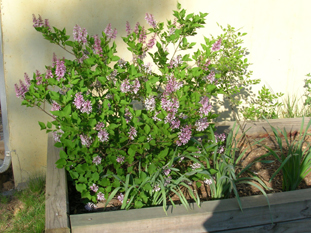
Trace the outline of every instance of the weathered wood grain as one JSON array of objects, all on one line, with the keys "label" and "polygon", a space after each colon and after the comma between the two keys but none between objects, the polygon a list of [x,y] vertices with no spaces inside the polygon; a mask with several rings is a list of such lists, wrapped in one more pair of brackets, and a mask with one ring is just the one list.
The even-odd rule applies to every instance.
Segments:
[{"label": "weathered wood grain", "polygon": [[[307,233],[311,232],[311,218],[306,218],[306,219],[290,221],[286,222],[281,222],[276,224],[270,225],[272,224],[266,225],[258,226],[247,228],[238,229],[234,230],[226,231],[224,232],[231,233],[272,233],[270,232],[277,233]],[[215,233],[217,232],[216,230]],[[219,231],[222,232],[224,231]]]},{"label": "weathered wood grain", "polygon": [[64,169],[58,169],[55,164],[59,157],[59,153],[61,149],[54,147],[54,142],[51,134],[50,133],[48,139],[47,162],[46,189],[45,226],[46,232],[51,233],[70,233],[70,226],[68,212],[69,214],[67,197],[68,195],[67,188],[67,182],[65,171]]},{"label": "weathered wood grain", "polygon": [[[243,128],[245,130],[249,130],[245,133],[250,136],[255,135],[264,134],[269,133],[267,134],[272,134],[273,132],[270,125],[268,124],[270,123],[274,128],[283,130],[285,128],[287,132],[300,131],[301,126],[303,118],[290,118],[286,119],[270,119],[269,118],[269,123],[265,120],[246,122],[246,123]],[[230,121],[225,121],[223,122],[215,123],[216,128],[218,133],[227,132],[229,132],[232,128],[234,124],[234,122]],[[303,129],[305,130],[306,127],[311,118],[309,117],[305,117],[304,120],[304,125]],[[238,135],[243,133],[240,129]],[[236,124],[236,129],[238,125],[239,124]]]},{"label": "weathered wood grain", "polygon": [[[192,209],[187,212],[183,206],[178,206],[175,208],[169,207],[167,217],[164,213],[162,207],[157,207],[134,210],[83,214],[70,216],[71,222],[71,228],[73,233],[88,232],[204,232],[223,231],[233,229],[270,224],[271,222],[269,209],[265,197],[261,195],[256,196],[246,197],[241,198],[243,208],[243,212],[241,212],[235,199],[231,199],[203,202],[200,209],[196,205],[192,205]],[[274,223],[310,218],[311,216],[311,189],[300,190],[283,193],[268,194],[270,202],[272,215]]]}]

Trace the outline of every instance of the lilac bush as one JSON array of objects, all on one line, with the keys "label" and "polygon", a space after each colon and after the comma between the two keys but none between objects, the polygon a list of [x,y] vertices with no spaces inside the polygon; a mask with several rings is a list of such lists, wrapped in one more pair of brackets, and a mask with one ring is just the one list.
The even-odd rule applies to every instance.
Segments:
[{"label": "lilac bush", "polygon": [[[31,81],[25,73],[25,81],[15,85],[16,96],[23,99],[22,105],[40,108],[52,117],[52,122],[39,122],[41,128],[53,133],[55,146],[65,148],[60,153],[60,158],[57,162],[57,167],[66,169],[75,182],[76,188],[86,201],[88,210],[94,208],[97,201],[110,200],[117,195],[122,208],[128,209],[161,204],[165,207],[167,200],[173,201],[170,196],[173,192],[183,200],[183,194],[180,188],[185,187],[193,198],[199,203],[199,198],[189,185],[197,181],[197,187],[204,183],[210,184],[209,180],[217,171],[209,166],[209,158],[212,154],[201,154],[192,139],[205,138],[200,140],[201,144],[209,147],[213,142],[208,139],[213,137],[214,126],[211,122],[217,115],[212,113],[210,98],[223,91],[217,84],[220,77],[215,71],[217,56],[222,47],[222,40],[205,40],[205,44],[193,54],[180,55],[181,51],[191,50],[196,43],[189,43],[187,38],[196,35],[196,30],[204,26],[206,14],[187,14],[178,4],[178,10],[174,12],[174,21],[167,20],[167,26],[155,20],[152,14],[146,14],[145,20],[152,27],[146,28],[137,23],[132,31],[130,23],[126,22],[127,37],[122,37],[132,55],[132,60],[126,61],[116,55],[116,45],[114,41],[118,32],[109,24],[101,35],[90,36],[86,29],[75,24],[73,31],[73,41],[64,29],[51,28],[48,21],[33,17],[34,28],[43,34],[44,38],[57,45],[76,57],[73,61],[53,55],[52,65],[46,67],[46,72],[41,74],[38,70]],[[52,105],[50,113],[40,107],[45,100]],[[133,101],[139,101],[145,106],[142,110],[134,108]],[[149,55],[154,63],[147,63],[143,60]],[[169,52],[167,47],[173,43],[176,50]],[[217,146],[223,143],[221,136]],[[53,91],[57,86],[60,91]]]}]

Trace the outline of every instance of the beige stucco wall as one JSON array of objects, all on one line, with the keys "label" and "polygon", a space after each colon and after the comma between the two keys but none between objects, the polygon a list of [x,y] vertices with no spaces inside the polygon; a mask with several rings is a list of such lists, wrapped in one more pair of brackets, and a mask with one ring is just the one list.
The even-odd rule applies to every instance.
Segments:
[{"label": "beige stucco wall", "polygon": [[[27,108],[21,105],[21,100],[15,97],[14,84],[23,78],[24,71],[31,75],[36,69],[45,73],[45,65],[51,65],[53,51],[60,57],[72,58],[66,52],[45,40],[32,26],[32,12],[50,20],[50,24],[60,28],[66,27],[67,33],[71,35],[74,25],[78,24],[82,27],[87,29],[89,34],[100,34],[109,22],[118,29],[118,36],[125,35],[125,22],[129,21],[133,27],[137,21],[145,24],[144,17],[146,12],[152,13],[158,22],[169,18],[173,19],[171,12],[176,6],[176,0],[43,0],[2,0],[1,11],[1,19],[3,35],[4,69],[6,85],[8,119],[14,174],[15,184],[26,181],[29,176],[36,172],[44,172],[46,165],[46,148],[47,136],[38,126],[38,120],[45,122],[50,119],[43,113],[36,109]],[[311,72],[310,60],[311,56],[311,47],[308,27],[311,17],[308,12],[311,6],[310,0],[254,0],[250,1],[244,0],[179,0],[188,13],[195,12],[208,12],[206,28],[199,31],[198,42],[203,40],[203,35],[207,36],[211,33],[216,36],[222,32],[215,22],[225,25],[229,24],[237,28],[243,27],[242,32],[247,32],[244,45],[250,50],[249,61],[254,64],[251,68],[254,72],[253,78],[259,78],[275,92],[297,93],[301,94],[305,74]],[[116,41],[119,46],[118,49],[120,57],[129,58],[130,53],[122,54],[125,48],[119,36]],[[51,109],[47,105],[46,110]]]}]

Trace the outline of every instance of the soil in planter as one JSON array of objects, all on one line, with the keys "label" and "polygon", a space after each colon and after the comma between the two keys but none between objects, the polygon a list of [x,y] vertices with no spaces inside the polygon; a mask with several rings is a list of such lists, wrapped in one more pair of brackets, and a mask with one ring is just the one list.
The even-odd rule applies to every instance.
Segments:
[{"label": "soil in planter", "polygon": [[[264,160],[274,160],[275,162],[268,164],[256,163],[249,169],[262,179],[265,184],[273,189],[265,192],[270,193],[282,192],[282,176],[281,172],[273,179],[271,183],[268,182],[273,173],[280,167],[280,163],[276,161],[273,156],[269,156]],[[86,213],[88,212],[81,201],[81,194],[76,190],[73,182],[68,179],[68,187],[70,210],[70,214],[75,214]],[[240,145],[241,151],[248,149],[241,161],[240,166],[243,168],[256,159],[268,152],[265,148],[259,145],[253,146],[250,149],[245,140],[244,143]],[[264,140],[260,143],[273,149],[278,150],[274,135],[263,134],[256,136],[247,136],[247,137],[251,143],[262,139]],[[240,197],[262,194],[258,189],[252,186],[244,184],[241,184],[237,186]],[[111,211],[120,209],[121,204],[122,203],[115,198],[108,204],[106,209],[104,209],[105,203],[97,203],[98,209],[95,211]],[[205,201],[210,200],[209,192],[209,188],[204,185],[202,185],[198,191],[201,201]],[[299,189],[311,188],[311,172],[301,183],[298,188]],[[290,140],[298,139],[299,134],[297,132],[292,132],[287,135]],[[305,141],[304,148],[307,146],[307,143],[311,143],[311,136],[307,136]],[[181,204],[177,196],[173,196],[172,199],[177,204]],[[185,195],[189,202],[193,202],[188,194]],[[286,144],[284,137],[282,137],[282,143],[284,147]],[[311,135],[311,129],[307,132]],[[231,197],[234,197],[233,193]]]}]

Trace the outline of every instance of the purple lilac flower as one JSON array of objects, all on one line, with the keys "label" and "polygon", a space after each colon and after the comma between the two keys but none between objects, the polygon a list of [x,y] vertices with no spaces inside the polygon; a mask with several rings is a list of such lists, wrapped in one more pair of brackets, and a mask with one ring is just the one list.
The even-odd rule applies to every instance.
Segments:
[{"label": "purple lilac flower", "polygon": [[171,93],[175,91],[180,89],[183,85],[183,82],[176,82],[178,81],[174,78],[176,77],[171,76],[173,77],[169,77],[168,80],[168,82],[166,86],[165,93]]},{"label": "purple lilac flower", "polygon": [[90,58],[85,54],[83,54],[82,57],[79,58],[78,61],[79,64],[82,64],[85,59]]},{"label": "purple lilac flower", "polygon": [[198,122],[197,120],[195,124],[197,132],[198,131],[204,131],[207,127],[208,129],[209,123],[208,121],[207,123],[207,118],[202,118],[198,120]]},{"label": "purple lilac flower", "polygon": [[178,137],[180,139],[176,141],[176,144],[179,146],[187,144],[191,137],[191,126],[189,125],[186,126],[181,129],[181,132]]},{"label": "purple lilac flower", "polygon": [[161,119],[156,116],[161,112],[155,112],[154,116],[152,117],[154,121],[161,121]]},{"label": "purple lilac flower", "polygon": [[215,72],[211,71],[210,74],[205,78],[211,82],[209,83],[213,83],[215,80]]},{"label": "purple lilac flower", "polygon": [[85,113],[90,114],[92,111],[92,107],[91,102],[92,101],[89,100],[85,101],[82,105],[82,107],[81,112],[83,113],[87,112]]},{"label": "purple lilac flower", "polygon": [[163,173],[167,176],[170,174],[171,170],[172,169],[164,169]]},{"label": "purple lilac flower", "polygon": [[218,149],[217,153],[222,154],[224,151],[224,146],[220,146]]},{"label": "purple lilac flower", "polygon": [[221,38],[216,42],[214,43],[211,50],[213,51],[217,51],[220,50],[221,42]]},{"label": "purple lilac flower", "polygon": [[36,72],[36,77],[37,83],[36,84],[38,85],[42,84],[42,79],[41,74],[37,69]]},{"label": "purple lilac flower", "polygon": [[124,161],[124,156],[118,156],[116,160],[118,163],[122,164]]},{"label": "purple lilac flower", "polygon": [[199,112],[201,117],[202,117],[204,116],[202,115],[207,116],[210,111],[211,111],[212,107],[212,106],[213,105],[209,104],[209,100],[208,97],[203,97],[201,101],[198,103],[202,104],[202,107],[200,107]]},{"label": "purple lilac flower", "polygon": [[155,44],[157,34],[155,33],[152,37],[147,44],[147,47],[148,49],[152,49]]},{"label": "purple lilac flower", "polygon": [[51,111],[59,111],[61,107],[57,102],[53,100]]},{"label": "purple lilac flower", "polygon": [[150,75],[152,72],[152,68],[151,70],[152,65],[149,61],[147,64],[142,64],[140,68],[142,68],[142,71],[145,72],[145,73]]},{"label": "purple lilac flower", "polygon": [[129,110],[129,109],[126,108],[125,111],[125,118],[127,123],[130,123],[128,122],[132,119],[132,115]]},{"label": "purple lilac flower", "polygon": [[58,60],[56,55],[57,54],[53,53],[53,57],[52,59],[53,65],[52,63],[52,67],[53,69],[56,65],[57,60]]},{"label": "purple lilac flower", "polygon": [[101,54],[103,51],[101,45],[101,41],[98,36],[99,35],[95,35],[93,36],[94,40],[94,44],[93,47],[96,53],[97,54]]},{"label": "purple lilac flower", "polygon": [[105,127],[105,124],[102,122],[98,122],[95,127],[95,129],[99,131],[100,130]]},{"label": "purple lilac flower", "polygon": [[36,17],[33,13],[33,24],[34,22],[33,27],[37,28],[35,27],[40,27],[44,26],[43,20],[42,19],[40,15],[39,16],[37,20]]},{"label": "purple lilac flower", "polygon": [[162,97],[161,101],[161,105],[162,109],[169,112],[176,113],[178,110],[179,106],[179,102],[177,98],[172,99],[174,100],[168,100],[166,97]]},{"label": "purple lilac flower", "polygon": [[135,128],[131,126],[129,133],[128,131],[129,137],[132,141],[133,140],[135,140],[133,139],[137,136],[137,132]]},{"label": "purple lilac flower", "polygon": [[141,85],[140,84],[138,79],[135,79],[133,87],[133,91],[136,95],[137,93],[138,92]]},{"label": "purple lilac flower", "polygon": [[226,137],[227,136],[223,133],[218,135],[219,134],[215,133],[215,140],[217,144],[218,140],[223,141],[221,142],[225,141]]},{"label": "purple lilac flower", "polygon": [[145,18],[149,25],[153,27],[154,28],[156,28],[157,27],[156,22],[154,19],[152,14],[149,14],[147,12]]},{"label": "purple lilac flower", "polygon": [[106,200],[104,194],[100,192],[97,194],[97,200],[100,201],[105,201]]},{"label": "purple lilac flower", "polygon": [[112,39],[116,39],[117,34],[117,30],[116,27],[113,31],[113,32],[110,38]]},{"label": "purple lilac flower", "polygon": [[176,67],[182,63],[182,57],[183,56],[179,55],[175,58],[171,59],[169,67],[170,68]]},{"label": "purple lilac flower", "polygon": [[123,203],[124,197],[125,196],[121,193],[120,193],[117,198],[121,203]]},{"label": "purple lilac flower", "polygon": [[80,26],[76,24],[73,29],[73,36],[74,40],[80,42],[82,38],[82,33],[81,28]]},{"label": "purple lilac flower", "polygon": [[92,187],[91,185],[90,188],[91,190],[96,193],[97,192],[99,187],[95,184],[93,183]]},{"label": "purple lilac flower", "polygon": [[30,79],[27,73],[24,73],[25,82],[26,84],[26,86],[28,89],[31,84]]},{"label": "purple lilac flower", "polygon": [[81,109],[82,105],[83,107],[84,100],[82,95],[80,91],[79,93],[77,93],[75,94],[74,105],[75,105],[77,109]]},{"label": "purple lilac flower", "polygon": [[16,95],[17,98],[19,98],[23,96],[23,94],[18,86],[18,84],[14,84]]},{"label": "purple lilac flower", "polygon": [[131,29],[130,24],[127,20],[126,22],[126,29],[127,35],[128,37],[131,33]]},{"label": "purple lilac flower", "polygon": [[178,119],[174,120],[172,120],[171,123],[171,129],[178,129],[180,126],[180,120]]},{"label": "purple lilac flower", "polygon": [[115,39],[116,37],[117,31],[116,29],[112,30],[111,25],[110,23],[109,23],[104,31],[104,32],[106,35],[108,39]]},{"label": "purple lilac flower", "polygon": [[52,78],[53,78],[53,75],[51,70],[49,69],[47,69],[45,78],[47,79]]},{"label": "purple lilac flower", "polygon": [[168,114],[165,118],[164,122],[165,124],[169,122],[170,124],[175,118],[175,113],[174,112],[172,113],[168,113]]},{"label": "purple lilac flower", "polygon": [[92,162],[97,165],[99,165],[101,162],[102,158],[99,156],[95,156],[97,157],[94,157]]},{"label": "purple lilac flower", "polygon": [[52,134],[55,142],[61,142],[60,139],[62,135],[64,132],[60,129],[58,130],[53,132]]},{"label": "purple lilac flower", "polygon": [[128,80],[129,79],[125,79],[122,83],[120,88],[121,92],[126,93],[130,91],[131,86]]},{"label": "purple lilac flower", "polygon": [[164,186],[166,186],[170,183],[172,178],[170,177],[172,176],[170,176],[166,178],[164,184]]},{"label": "purple lilac flower", "polygon": [[153,189],[153,191],[157,192],[161,190],[159,184],[156,184]]},{"label": "purple lilac flower", "polygon": [[193,169],[196,169],[201,168],[201,164],[199,163],[195,163],[191,165],[192,170]]},{"label": "purple lilac flower", "polygon": [[207,185],[211,185],[212,183],[212,179],[209,179],[205,178],[204,183]]},{"label": "purple lilac flower", "polygon": [[44,27],[48,28],[50,31],[51,28],[49,24],[49,23],[48,19],[45,19]]},{"label": "purple lilac flower", "polygon": [[109,134],[106,129],[102,130],[102,128],[98,133],[98,137],[101,142],[107,142],[109,139]]},{"label": "purple lilac flower", "polygon": [[105,29],[104,32],[106,35],[109,34],[113,33],[112,32],[111,26],[110,22]]},{"label": "purple lilac flower", "polygon": [[85,205],[85,209],[89,211],[92,211],[93,209],[97,209],[97,207],[94,203],[90,202],[89,202]]},{"label": "purple lilac flower", "polygon": [[87,40],[87,34],[88,34],[86,29],[84,27],[82,30],[82,43],[85,44],[86,44]]},{"label": "purple lilac flower", "polygon": [[142,27],[139,37],[139,43],[140,43],[144,44],[146,41],[146,36],[147,38],[146,33],[146,32],[144,28],[145,27]]},{"label": "purple lilac flower", "polygon": [[57,76],[57,80],[60,81],[60,79],[64,77],[66,70],[66,66],[64,65],[64,61],[62,60],[57,60],[56,65],[55,75]]},{"label": "purple lilac flower", "polygon": [[140,25],[138,21],[135,26],[134,33],[138,34],[139,32],[139,27]]},{"label": "purple lilac flower", "polygon": [[80,137],[82,145],[86,145],[84,146],[89,147],[91,145],[92,141],[91,142],[91,137],[87,138],[87,136],[85,135],[80,135]]},{"label": "purple lilac flower", "polygon": [[121,58],[118,60],[118,64],[120,68],[124,68],[127,63],[123,58]]},{"label": "purple lilac flower", "polygon": [[145,106],[147,111],[152,111],[154,110],[156,105],[155,100],[156,99],[152,96],[148,98],[145,100]]}]

